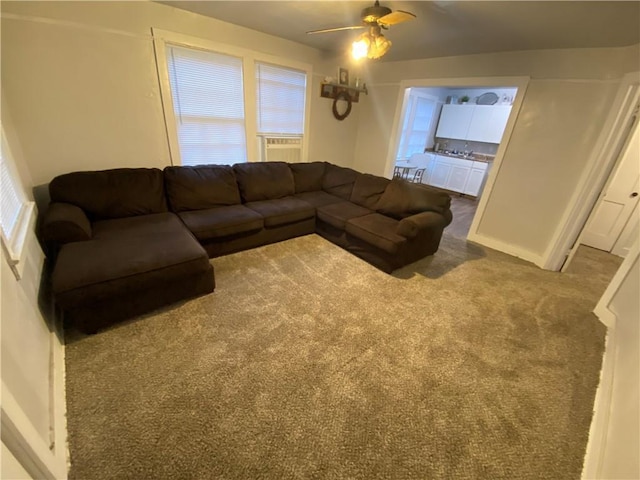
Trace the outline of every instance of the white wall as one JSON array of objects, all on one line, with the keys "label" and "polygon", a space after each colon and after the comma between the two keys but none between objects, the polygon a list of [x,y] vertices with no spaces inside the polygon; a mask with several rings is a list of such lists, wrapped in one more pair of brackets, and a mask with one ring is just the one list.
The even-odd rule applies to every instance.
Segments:
[{"label": "white wall", "polygon": [[[50,341],[49,330],[38,309],[37,302],[42,266],[44,258],[33,233],[29,232],[27,243],[27,265],[22,279],[17,281],[12,272],[3,251],[0,251],[1,281],[0,323],[1,331],[1,368],[2,380],[11,390],[15,398],[22,404],[25,412],[44,440],[49,442],[49,377]],[[2,124],[13,156],[17,163],[23,158],[21,146],[13,126],[9,110],[3,102],[2,109]],[[20,172],[21,180],[26,187],[32,183],[29,174],[22,168]],[[30,187],[26,191],[30,195]]]},{"label": "white wall", "polygon": [[339,121],[333,116],[332,110],[333,100],[320,97],[321,83],[326,75],[316,74],[313,78],[311,106],[312,113],[309,140],[309,161],[326,161],[346,167],[354,167],[356,141],[359,121],[362,109],[372,101],[361,93],[358,103],[353,103],[351,113],[346,119]]},{"label": "white wall", "polygon": [[290,59],[313,64],[314,70],[310,118],[309,159],[329,161],[352,166],[360,105],[367,102],[366,95],[353,109],[351,116],[340,123],[331,115],[331,101],[320,97],[320,82],[325,75],[335,75],[338,66],[334,60],[327,60],[315,49],[213,19],[152,2],[2,2],[2,82],[8,105],[14,113],[16,129],[22,137],[28,168],[36,184],[47,183],[55,175],[75,170],[101,169],[133,166],[162,168],[170,163],[151,34],[152,27],[251,49]]},{"label": "white wall", "polygon": [[[0,248],[0,336],[2,393],[3,435],[2,464],[6,461],[11,470],[16,472],[13,455],[22,465],[27,450],[42,456],[38,462],[58,478],[66,478],[66,435],[64,395],[64,385],[61,373],[63,368],[63,346],[39,309],[38,301],[44,257],[34,232],[29,230],[26,237],[21,279],[17,280],[6,259],[4,250]],[[20,140],[12,122],[12,118],[3,98],[2,113],[2,124],[13,156],[19,166],[21,180],[29,196],[33,183],[29,174],[24,168],[25,162]],[[5,459],[5,444],[10,448],[15,448],[18,443],[28,445],[29,449],[21,448]],[[18,430],[4,431],[6,414]],[[33,469],[33,462],[28,462],[30,466],[24,468]],[[49,449],[54,443],[54,450]]]},{"label": "white wall", "polygon": [[540,81],[532,80],[529,84],[519,118],[507,147],[504,159],[478,229],[479,234],[494,238],[540,255],[544,253],[563,215],[602,128],[606,114],[617,90],[617,84],[606,82],[577,82],[557,80]]},{"label": "white wall", "polygon": [[3,442],[1,446],[0,455],[1,462],[0,463],[0,478],[4,479],[19,480],[27,480],[33,478],[24,468]]},{"label": "white wall", "polygon": [[359,171],[381,176],[385,176],[386,158],[391,139],[395,112],[400,90],[399,85],[392,84],[388,85],[382,84],[377,84],[369,89],[369,101],[362,105],[360,113],[360,121],[358,127],[353,168]]},{"label": "white wall", "polygon": [[540,258],[551,241],[590,155],[623,75],[640,67],[640,45],[624,48],[513,52],[398,62],[381,63],[371,68],[372,82],[371,102],[361,112],[356,149],[355,168],[379,175],[385,174],[386,159],[401,81],[413,79],[442,79],[442,85],[449,85],[448,80],[477,77],[525,76],[531,78],[522,107],[495,181],[492,193],[476,232],[499,243],[513,246],[530,259]]},{"label": "white wall", "polygon": [[637,256],[628,273],[609,304],[609,308],[616,317],[616,327],[615,370],[613,385],[609,426],[601,473],[601,478],[632,479],[640,478],[640,409],[640,301],[637,296],[640,291],[640,260]]},{"label": "white wall", "polygon": [[50,391],[49,366],[51,351],[49,330],[37,307],[37,299],[43,256],[39,249],[34,235],[30,234],[29,242],[28,266],[21,281],[16,281],[3,252],[0,252],[2,290],[1,295],[1,372],[2,379],[22,407],[25,413],[44,441],[49,443],[50,413],[49,395]]},{"label": "white wall", "polygon": [[596,307],[594,312],[608,328],[607,341],[603,362],[600,383],[595,400],[594,415],[590,431],[582,477],[586,479],[640,479],[640,379],[640,302],[638,295],[640,288],[640,245],[637,237],[634,244]]}]

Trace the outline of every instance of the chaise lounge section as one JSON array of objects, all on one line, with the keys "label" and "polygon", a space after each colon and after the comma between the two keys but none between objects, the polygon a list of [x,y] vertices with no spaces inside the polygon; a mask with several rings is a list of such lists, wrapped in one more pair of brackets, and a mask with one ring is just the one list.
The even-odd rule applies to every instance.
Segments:
[{"label": "chaise lounge section", "polygon": [[445,193],[398,179],[391,180],[323,162],[302,163],[264,162],[233,165],[175,166],[158,169],[118,169],[96,172],[75,172],[56,177],[49,186],[51,203],[43,222],[42,236],[55,253],[52,286],[55,301],[65,318],[84,332],[94,332],[111,323],[184,299],[212,292],[215,284],[211,258],[315,232],[384,271],[389,272],[436,252],[444,229],[451,222],[450,197]]},{"label": "chaise lounge section", "polygon": [[163,172],[158,169],[117,169],[103,172],[76,172],[56,177],[49,185],[51,202],[42,226],[44,239],[54,246],[54,266],[52,276],[52,288],[56,305],[64,313],[65,321],[73,323],[82,331],[92,333],[111,323],[128,318],[183,299],[212,292],[215,285],[213,269],[203,248],[175,214],[168,211],[165,197]]}]

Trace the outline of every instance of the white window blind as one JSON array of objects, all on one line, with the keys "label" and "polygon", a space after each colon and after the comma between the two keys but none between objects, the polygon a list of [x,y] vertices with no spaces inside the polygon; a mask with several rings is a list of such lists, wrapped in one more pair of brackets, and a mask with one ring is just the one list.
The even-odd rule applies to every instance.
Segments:
[{"label": "white window blind", "polygon": [[10,163],[8,148],[4,136],[2,132],[2,145],[0,157],[0,222],[3,236],[9,244],[8,247],[11,247],[17,232],[19,220],[27,203],[22,187]]},{"label": "white window blind", "polygon": [[306,76],[305,72],[264,63],[256,62],[255,68],[256,72],[257,104],[257,129],[259,135],[302,135],[304,131]]},{"label": "white window blind", "polygon": [[182,165],[215,164],[231,164],[247,161],[243,87],[242,59],[227,55],[204,51],[173,46],[167,46],[167,58],[173,103],[177,124],[177,131]]}]

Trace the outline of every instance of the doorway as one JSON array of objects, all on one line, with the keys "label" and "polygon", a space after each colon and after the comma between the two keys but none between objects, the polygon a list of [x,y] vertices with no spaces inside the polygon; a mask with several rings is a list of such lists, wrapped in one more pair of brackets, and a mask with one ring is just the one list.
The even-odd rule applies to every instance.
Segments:
[{"label": "doorway", "polygon": [[628,253],[634,240],[638,235],[640,220],[638,216],[638,195],[640,184],[640,169],[638,163],[640,156],[640,130],[639,125],[637,111],[628,137],[624,144],[613,171],[593,210],[581,236],[581,244],[589,246],[624,258]]},{"label": "doorway", "polygon": [[483,79],[468,79],[468,82],[451,81],[431,82],[433,86],[422,86],[416,81],[403,85],[399,116],[394,124],[392,143],[395,147],[390,153],[393,176],[400,176],[411,182],[425,184],[445,191],[452,196],[452,209],[456,210],[457,223],[448,228],[457,230],[456,236],[467,237],[481,201],[481,197],[488,185],[492,169],[499,163],[500,147],[509,136],[506,128],[512,113],[517,113],[520,104],[515,105],[516,99],[521,100],[527,83],[515,78],[512,85],[492,83]]},{"label": "doorway", "polygon": [[[598,207],[606,195],[626,152],[630,149],[638,148],[636,137],[640,112],[640,71],[625,75],[604,128],[597,148],[594,152],[592,163],[588,175],[582,183],[571,207],[566,216],[566,223],[558,232],[553,243],[548,249],[543,268],[566,272],[578,248],[583,245],[586,237],[589,242],[587,226],[592,227],[593,218],[598,214]],[[626,255],[628,246],[638,242],[638,227],[636,222],[640,223],[637,200],[628,217],[620,235],[614,235],[615,240],[614,245],[616,255]],[[633,189],[633,180],[625,194],[635,198],[638,192],[638,184]],[[635,171],[632,175],[638,175],[637,152],[635,158]],[[616,222],[608,222],[612,225]]]}]

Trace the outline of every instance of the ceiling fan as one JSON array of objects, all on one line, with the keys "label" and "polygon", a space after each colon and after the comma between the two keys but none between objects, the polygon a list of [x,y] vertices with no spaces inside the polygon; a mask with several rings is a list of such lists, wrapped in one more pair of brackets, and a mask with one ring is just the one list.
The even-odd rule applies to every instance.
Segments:
[{"label": "ceiling fan", "polygon": [[376,0],[374,5],[363,9],[361,13],[362,25],[338,27],[332,28],[309,31],[306,33],[311,34],[325,33],[338,31],[368,28],[368,32],[361,34],[352,45],[352,54],[355,59],[367,58],[376,59],[381,57],[388,51],[391,46],[391,41],[385,38],[381,31],[382,29],[387,30],[389,26],[398,24],[416,18],[416,16],[412,13],[400,10],[392,11],[390,8],[380,5],[378,0]]}]

